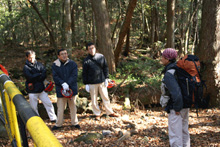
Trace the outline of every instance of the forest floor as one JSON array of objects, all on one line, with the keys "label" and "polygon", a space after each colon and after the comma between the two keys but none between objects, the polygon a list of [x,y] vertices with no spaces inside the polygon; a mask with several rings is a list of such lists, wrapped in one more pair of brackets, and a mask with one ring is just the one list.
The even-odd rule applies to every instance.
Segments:
[{"label": "forest floor", "polygon": [[[102,114],[101,120],[98,121],[94,119],[90,113],[78,114],[79,122],[81,129],[79,130],[71,127],[70,121],[70,117],[68,111],[65,115],[65,122],[62,128],[56,131],[52,131],[61,144],[66,147],[77,146],[81,147],[92,146],[96,147],[97,146],[133,146],[137,147],[142,146],[169,146],[168,129],[168,114],[164,112],[161,107],[155,107],[142,110],[136,107],[133,111],[123,109],[123,102],[117,101],[111,104],[114,111],[121,115],[117,118],[105,116],[105,112],[103,107],[101,107],[103,113]],[[209,146],[214,147],[220,146],[220,108],[211,108],[207,109],[199,110],[199,116],[197,117],[195,110],[190,110],[189,119],[189,129],[191,140],[191,146],[201,147],[205,147]],[[11,72],[15,69],[22,72],[25,60],[25,52],[23,48],[17,48],[16,51],[5,49],[0,51],[0,55],[1,63]],[[79,142],[73,141],[83,133],[98,133],[102,134],[104,132],[110,132],[110,134],[105,136],[101,139],[96,139],[91,143]],[[0,146],[5,147],[11,146],[9,140],[6,138],[0,138]],[[47,118],[43,118],[43,119],[47,126],[51,129],[55,124],[50,122]],[[24,81],[22,77],[17,78],[13,75],[12,80],[16,83]],[[29,146],[34,146],[33,141],[29,133],[27,133]],[[80,49],[75,55],[76,56],[85,55]],[[50,95],[52,102],[55,103],[57,99]]]},{"label": "forest floor", "polygon": [[[128,110],[123,110],[122,104],[116,103],[111,104],[115,112],[119,113],[121,116],[117,118],[109,117],[104,114],[105,111],[103,109],[103,115],[99,121],[94,119],[91,114],[78,114],[79,122],[81,129],[79,130],[71,127],[70,119],[68,114],[65,115],[65,122],[62,128],[58,130],[52,131],[61,144],[66,147],[76,146],[79,147],[94,147],[98,146],[111,147],[119,146],[123,147],[126,146],[133,147],[155,146],[159,147],[164,146],[169,146],[168,131],[168,115],[160,108],[154,108],[143,110],[135,109],[133,113]],[[194,147],[220,147],[220,109],[213,108],[209,109],[199,110],[199,116],[197,117],[195,110],[191,110],[189,116],[189,129],[191,140],[191,146]],[[79,142],[73,141],[83,133],[98,133],[102,134],[103,130],[105,133],[106,131],[111,133],[105,136],[101,139],[94,139],[93,142],[87,143],[83,141]],[[0,146],[10,146],[10,142],[6,139],[0,138]],[[47,119],[43,120],[50,129],[55,125],[52,123]],[[33,141],[29,135],[28,140],[29,146],[33,146]],[[132,128],[135,128],[136,133],[131,132]],[[121,137],[123,133],[125,135]]]}]

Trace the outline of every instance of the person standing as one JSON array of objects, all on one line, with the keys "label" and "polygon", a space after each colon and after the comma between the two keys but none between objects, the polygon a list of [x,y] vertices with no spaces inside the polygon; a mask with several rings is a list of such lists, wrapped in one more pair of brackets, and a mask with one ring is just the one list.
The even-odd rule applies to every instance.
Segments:
[{"label": "person standing", "polygon": [[102,54],[98,53],[96,53],[96,48],[94,44],[92,43],[88,43],[86,46],[86,48],[88,52],[88,56],[84,59],[83,66],[83,72],[82,74],[83,78],[83,82],[86,86],[86,89],[90,94],[92,102],[92,110],[96,117],[96,120],[100,120],[100,117],[101,111],[99,107],[97,98],[98,94],[99,92],[100,94],[102,99],[107,115],[111,116],[112,117],[118,117],[119,115],[113,112],[113,111],[110,105],[110,100],[108,96],[108,92],[107,90],[109,74],[108,70],[108,66],[105,58]]},{"label": "person standing", "polygon": [[162,93],[161,97],[160,102],[163,107],[165,107],[165,111],[167,111],[169,115],[168,116],[168,122],[169,138],[170,146],[173,147],[190,147],[190,137],[188,129],[189,109],[190,108],[183,108],[183,100],[182,96],[181,89],[175,76],[175,70],[174,68],[177,56],[177,52],[176,50],[171,48],[168,48],[163,51],[162,55],[161,60],[162,63],[165,67],[162,73],[164,74],[162,81],[161,89]]},{"label": "person standing", "polygon": [[[53,65],[52,66],[52,70],[53,78],[55,83],[57,98],[57,108],[58,108],[57,112],[57,116],[58,118],[56,124],[52,129],[52,130],[56,130],[60,128],[61,128],[62,125],[64,120],[64,109],[66,108],[67,102],[70,110],[71,123],[75,128],[80,129],[80,125],[78,124],[77,111],[76,104],[77,92],[78,94],[77,85],[77,80],[78,72],[77,65],[74,61],[69,59],[68,57],[67,50],[63,49],[59,49],[58,52],[58,59],[54,61]],[[73,95],[69,98],[64,97],[61,92],[61,89],[65,90],[64,91],[64,93],[69,90],[71,89],[73,93]]]},{"label": "person standing", "polygon": [[43,90],[45,89],[44,81],[46,78],[46,71],[45,67],[41,63],[36,60],[36,55],[34,51],[30,50],[29,49],[26,53],[26,61],[23,70],[24,75],[26,79],[26,84],[25,82],[26,88],[26,90],[28,93],[30,104],[33,110],[39,115],[38,110],[38,106],[37,108],[38,102],[38,98],[41,100],[46,110],[48,115],[51,122],[55,122],[57,118],[55,113],[53,105],[49,98],[47,93]]}]

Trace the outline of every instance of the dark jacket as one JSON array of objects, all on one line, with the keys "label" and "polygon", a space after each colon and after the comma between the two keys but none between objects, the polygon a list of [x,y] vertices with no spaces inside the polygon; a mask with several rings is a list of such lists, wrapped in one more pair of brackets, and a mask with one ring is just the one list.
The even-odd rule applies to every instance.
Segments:
[{"label": "dark jacket", "polygon": [[[33,64],[27,60],[26,59],[25,65],[23,69],[24,77],[25,75],[26,81],[25,85],[26,87],[26,91],[29,93],[38,93],[42,92],[45,88],[45,86],[43,82],[46,78],[46,70],[44,66],[39,62],[35,61],[35,63]],[[33,83],[33,88],[32,90],[28,88],[28,84],[30,83]]]},{"label": "dark jacket", "polygon": [[93,56],[90,55],[90,54],[84,59],[83,66],[83,74],[82,72],[83,79],[83,83],[86,84],[97,84],[101,83],[105,81],[105,79],[109,78],[109,74],[108,67],[105,57],[101,54],[99,53],[97,53]]},{"label": "dark jacket", "polygon": [[[182,97],[181,90],[175,76],[175,69],[173,69],[175,65],[175,63],[171,63],[167,65],[164,69],[163,74],[164,72],[164,77],[162,81],[166,86],[170,94],[170,98],[166,107],[165,110],[169,113],[171,109],[173,109],[177,112],[179,112],[183,107],[183,102]],[[174,71],[173,73],[171,70],[171,69]]]},{"label": "dark jacket", "polygon": [[53,79],[55,83],[56,89],[56,93],[58,98],[59,98],[63,97],[61,93],[62,85],[65,81],[69,86],[69,87],[73,92],[73,97],[75,94],[76,96],[78,92],[77,85],[77,80],[78,72],[77,65],[74,61],[69,59],[64,63],[63,63],[58,59],[56,60],[55,60],[52,66],[52,69]]}]

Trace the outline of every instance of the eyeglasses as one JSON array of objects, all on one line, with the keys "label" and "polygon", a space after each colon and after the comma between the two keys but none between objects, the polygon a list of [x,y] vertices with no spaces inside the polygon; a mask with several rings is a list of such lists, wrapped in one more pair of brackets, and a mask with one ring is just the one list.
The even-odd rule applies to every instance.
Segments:
[{"label": "eyeglasses", "polygon": [[65,53],[61,53],[58,55],[62,56],[67,55],[66,51]]}]

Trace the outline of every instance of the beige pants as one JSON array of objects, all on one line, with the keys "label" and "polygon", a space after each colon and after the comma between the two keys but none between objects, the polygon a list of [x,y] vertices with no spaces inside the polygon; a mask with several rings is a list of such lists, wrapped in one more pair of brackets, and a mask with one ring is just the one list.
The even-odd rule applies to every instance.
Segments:
[{"label": "beige pants", "polygon": [[57,127],[61,127],[63,123],[64,119],[64,111],[66,107],[68,101],[68,105],[70,110],[71,123],[72,125],[76,125],[78,124],[78,120],[76,112],[77,112],[76,103],[76,96],[73,96],[71,100],[68,98],[58,98],[57,101],[57,120],[56,125]]},{"label": "beige pants", "polygon": [[180,111],[180,115],[176,115],[174,110],[170,110],[169,116],[168,117],[168,121],[169,137],[170,147],[190,147],[190,135],[188,130],[188,126],[189,110],[190,109],[186,108]]},{"label": "beige pants", "polygon": [[92,103],[92,109],[94,114],[98,116],[99,115],[101,114],[101,111],[98,104],[98,99],[97,101],[98,94],[100,94],[106,111],[107,115],[109,115],[113,113],[114,113],[110,105],[110,101],[108,95],[107,87],[105,86],[104,81],[103,83],[97,84],[91,84],[89,85],[89,89],[91,97]]}]

